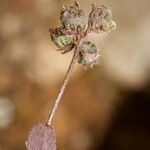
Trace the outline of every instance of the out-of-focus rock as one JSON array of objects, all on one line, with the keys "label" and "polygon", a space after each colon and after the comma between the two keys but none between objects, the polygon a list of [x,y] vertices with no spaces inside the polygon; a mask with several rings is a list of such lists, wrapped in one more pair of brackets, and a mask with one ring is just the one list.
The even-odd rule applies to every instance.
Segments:
[{"label": "out-of-focus rock", "polygon": [[12,122],[14,118],[14,114],[15,116],[14,111],[14,105],[10,100],[10,99],[4,97],[0,97],[0,129],[3,129],[9,127],[9,126]]}]

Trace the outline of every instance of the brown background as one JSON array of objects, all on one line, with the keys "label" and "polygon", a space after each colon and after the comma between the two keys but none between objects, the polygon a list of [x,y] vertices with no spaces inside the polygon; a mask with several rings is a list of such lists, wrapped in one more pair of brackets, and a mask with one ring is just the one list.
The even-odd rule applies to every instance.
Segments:
[{"label": "brown background", "polygon": [[[111,7],[113,12],[113,17],[117,24],[117,30],[106,37],[95,38],[101,48],[101,64],[99,68],[88,71],[84,70],[81,65],[76,65],[67,89],[63,97],[63,100],[55,117],[53,125],[57,133],[57,144],[59,150],[150,150],[150,144],[150,77],[150,13],[149,8],[150,4],[150,0],[79,0],[80,4],[87,14],[91,11],[91,2],[99,5],[103,4]],[[60,0],[0,0],[0,150],[25,150],[25,141],[32,126],[39,122],[45,122],[48,112],[63,78],[71,58],[72,52],[62,55],[56,51],[55,45],[51,42],[48,29],[59,25],[59,16],[60,10],[63,4],[72,4],[74,1]]]}]

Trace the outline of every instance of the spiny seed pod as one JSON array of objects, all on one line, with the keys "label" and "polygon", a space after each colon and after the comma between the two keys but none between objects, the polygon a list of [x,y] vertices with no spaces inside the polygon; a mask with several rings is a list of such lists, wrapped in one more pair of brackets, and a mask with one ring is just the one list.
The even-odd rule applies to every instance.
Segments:
[{"label": "spiny seed pod", "polygon": [[51,38],[52,40],[56,45],[62,53],[65,53],[73,49],[75,45],[75,42],[76,44],[78,38],[76,37],[78,36],[70,35],[65,34],[67,35],[65,35],[63,30],[65,29],[61,28],[54,28],[56,29],[52,29],[48,30],[50,31]]},{"label": "spiny seed pod", "polygon": [[86,24],[85,19],[84,13],[82,9],[81,10],[77,2],[75,0],[75,4],[72,6],[64,6],[61,11],[60,19],[62,26],[63,26],[67,29],[69,30],[76,31],[78,33],[84,31],[85,25]]},{"label": "spiny seed pod", "polygon": [[112,20],[112,13],[110,9],[103,5],[101,7],[97,7],[94,5],[92,5],[92,10],[89,16],[88,25],[89,25],[89,29],[92,31],[100,31],[111,32],[109,31],[114,30],[116,29],[116,25],[115,21]]},{"label": "spiny seed pod", "polygon": [[95,44],[89,41],[85,41],[81,44],[80,49],[80,50],[78,58],[78,62],[83,64],[87,70],[88,69],[89,69],[93,67],[93,66],[97,66],[99,63],[100,54],[99,51],[95,45]]}]

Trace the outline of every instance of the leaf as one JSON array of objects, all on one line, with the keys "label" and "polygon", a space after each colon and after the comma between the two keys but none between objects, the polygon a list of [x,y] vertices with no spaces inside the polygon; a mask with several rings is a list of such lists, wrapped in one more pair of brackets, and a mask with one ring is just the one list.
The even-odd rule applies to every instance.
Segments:
[{"label": "leaf", "polygon": [[26,143],[27,149],[30,150],[56,150],[56,135],[54,129],[51,127],[47,127],[43,124],[38,124],[34,126],[30,132],[28,137],[28,141]]}]

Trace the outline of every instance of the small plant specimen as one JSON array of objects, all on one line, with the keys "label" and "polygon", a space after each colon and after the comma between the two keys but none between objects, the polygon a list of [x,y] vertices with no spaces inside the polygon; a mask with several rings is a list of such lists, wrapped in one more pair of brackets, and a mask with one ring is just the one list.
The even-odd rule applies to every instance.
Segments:
[{"label": "small plant specimen", "polygon": [[70,64],[64,79],[55,99],[54,103],[48,115],[48,117],[45,124],[38,124],[34,126],[29,135],[28,140],[26,144],[28,150],[56,150],[56,136],[54,130],[51,125],[52,123],[53,118],[59,103],[60,103],[61,99],[69,80],[73,67],[76,61],[84,66],[85,69],[90,69],[98,65],[99,63],[100,52],[96,45],[91,41],[87,40],[86,37],[91,33],[99,34],[108,33],[111,31],[116,29],[116,25],[115,21],[112,20],[112,15],[111,10],[107,7],[103,5],[99,7],[92,5],[92,8],[87,21],[84,12],[79,6],[79,5],[75,0],[75,4],[71,6],[64,6],[61,11],[60,17],[60,21],[61,23],[59,27],[52,29],[48,30],[50,31],[51,39],[56,45],[61,53],[64,54],[74,49],[74,53]]}]

